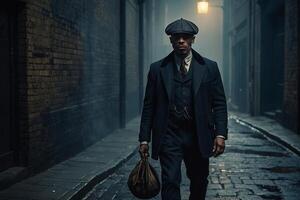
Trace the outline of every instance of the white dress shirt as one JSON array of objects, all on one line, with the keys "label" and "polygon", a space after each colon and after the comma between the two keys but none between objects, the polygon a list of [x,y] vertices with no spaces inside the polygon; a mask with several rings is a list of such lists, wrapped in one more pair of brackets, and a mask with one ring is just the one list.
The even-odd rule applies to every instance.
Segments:
[{"label": "white dress shirt", "polygon": [[[185,67],[188,73],[190,66],[192,59],[192,52],[190,51],[188,55],[184,58],[184,66],[185,64],[184,68]],[[180,71],[180,67],[182,62],[182,58],[178,57],[180,56],[175,55],[174,58],[175,56],[175,62],[177,66],[178,71]]]}]

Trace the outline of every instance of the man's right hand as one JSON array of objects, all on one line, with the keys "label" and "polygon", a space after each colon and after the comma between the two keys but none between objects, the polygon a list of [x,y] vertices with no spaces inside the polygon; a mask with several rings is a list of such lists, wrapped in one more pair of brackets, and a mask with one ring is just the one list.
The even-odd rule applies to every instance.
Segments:
[{"label": "man's right hand", "polygon": [[148,144],[140,144],[140,148],[139,149],[140,155],[144,157],[148,157],[149,155],[148,150],[149,152],[149,148]]}]

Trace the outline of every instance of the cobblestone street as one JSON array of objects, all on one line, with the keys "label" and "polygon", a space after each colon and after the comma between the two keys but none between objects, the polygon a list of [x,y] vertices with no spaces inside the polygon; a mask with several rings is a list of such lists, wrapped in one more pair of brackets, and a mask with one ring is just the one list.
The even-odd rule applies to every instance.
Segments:
[{"label": "cobblestone street", "polygon": [[[300,194],[300,158],[296,155],[272,141],[268,139],[260,133],[244,125],[238,123],[232,119],[229,120],[229,140],[227,140],[225,153],[219,157],[210,159],[210,169],[209,184],[207,194],[207,199],[256,199],[268,199],[277,200],[281,199],[294,200],[299,199],[298,194]],[[118,200],[127,200],[135,199],[127,188],[127,179],[128,175],[138,161],[140,155],[136,155],[123,165],[120,169],[96,186],[84,199],[88,200],[98,199],[105,200],[113,199]],[[189,193],[189,182],[186,176],[184,164],[182,166],[182,175],[183,181],[181,186],[182,198],[184,200],[188,199]],[[159,166],[159,162],[151,159],[150,161],[160,173]],[[154,199],[160,199],[159,195]]]},{"label": "cobblestone street", "polygon": [[[189,177],[196,177],[191,187],[197,191],[201,182],[196,171],[208,173],[207,161],[197,160],[198,152],[195,144],[199,144],[203,156],[211,155],[214,135],[226,138],[224,154],[209,159],[209,173],[206,200],[261,200],[300,200],[300,176],[299,71],[300,67],[299,18],[300,0],[126,0],[14,0],[2,2],[0,8],[0,72],[2,76],[0,82],[0,200],[137,200],[130,191],[127,184],[129,175],[140,160],[139,150],[141,142],[151,142],[149,151],[154,159],[159,156],[159,143],[163,147],[166,157],[161,159],[170,183],[178,185],[178,173],[181,167],[180,195],[171,189],[166,196],[172,200],[179,199],[188,200],[190,195],[190,181],[187,177],[185,163],[167,156],[173,154],[179,157],[183,155],[173,147],[182,147],[193,156],[185,157],[189,171]],[[160,161],[149,158],[149,162],[157,171],[161,180]],[[216,142],[216,153],[222,152],[224,145],[223,140]],[[171,136],[162,141],[168,124],[173,128],[169,131]],[[206,170],[201,166],[198,162],[205,162]],[[161,193],[152,199],[161,200]],[[193,133],[204,136],[197,139]]]}]

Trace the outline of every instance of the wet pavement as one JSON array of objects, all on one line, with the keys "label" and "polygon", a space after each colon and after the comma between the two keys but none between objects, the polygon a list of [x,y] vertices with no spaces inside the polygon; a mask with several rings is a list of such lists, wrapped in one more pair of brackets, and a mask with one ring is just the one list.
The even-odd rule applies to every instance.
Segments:
[{"label": "wet pavement", "polygon": [[[233,199],[252,200],[267,199],[278,200],[282,199],[293,200],[298,200],[300,193],[300,157],[279,144],[267,138],[257,131],[230,119],[229,122],[229,138],[226,142],[226,146],[225,153],[217,158],[210,158],[210,169],[209,184],[206,199]],[[139,159],[139,155],[137,153],[114,173],[94,187],[92,191],[86,195],[85,200],[107,200],[111,199],[118,200],[130,200],[135,199],[127,188],[127,179],[129,174]],[[184,163],[182,166],[182,175],[181,194],[183,200],[188,199],[189,193],[189,181],[186,177]],[[159,162],[154,160],[150,160],[151,164],[160,172]],[[160,196],[158,196],[152,199],[160,199]]]}]

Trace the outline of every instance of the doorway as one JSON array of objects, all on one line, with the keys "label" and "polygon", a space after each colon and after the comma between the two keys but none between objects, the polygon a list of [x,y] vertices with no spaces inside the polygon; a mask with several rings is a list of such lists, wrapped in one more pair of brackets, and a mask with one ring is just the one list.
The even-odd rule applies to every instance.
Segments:
[{"label": "doorway", "polygon": [[236,109],[241,112],[246,112],[247,110],[247,53],[247,46],[246,39],[242,39],[241,41],[237,42],[235,46],[233,48],[234,57],[233,58],[233,65],[232,72],[233,76],[232,89],[232,102],[235,108]]},{"label": "doorway", "polygon": [[283,98],[284,74],[284,8],[283,3],[275,7],[271,1],[264,7],[265,11],[262,20],[262,48],[261,79],[261,113],[268,116],[272,118],[279,119],[281,115],[282,111]]},{"label": "doorway", "polygon": [[13,71],[14,73],[13,57],[14,47],[13,43],[14,39],[14,13],[10,7],[2,6],[0,8],[0,59],[1,63],[0,72],[1,77],[0,80],[0,89],[1,93],[0,104],[0,163],[0,172],[7,169],[15,164],[14,159],[15,153],[13,149],[16,141],[15,138],[15,133],[13,124],[14,120],[13,110],[15,109],[14,106],[15,99],[13,98],[14,94]]}]

